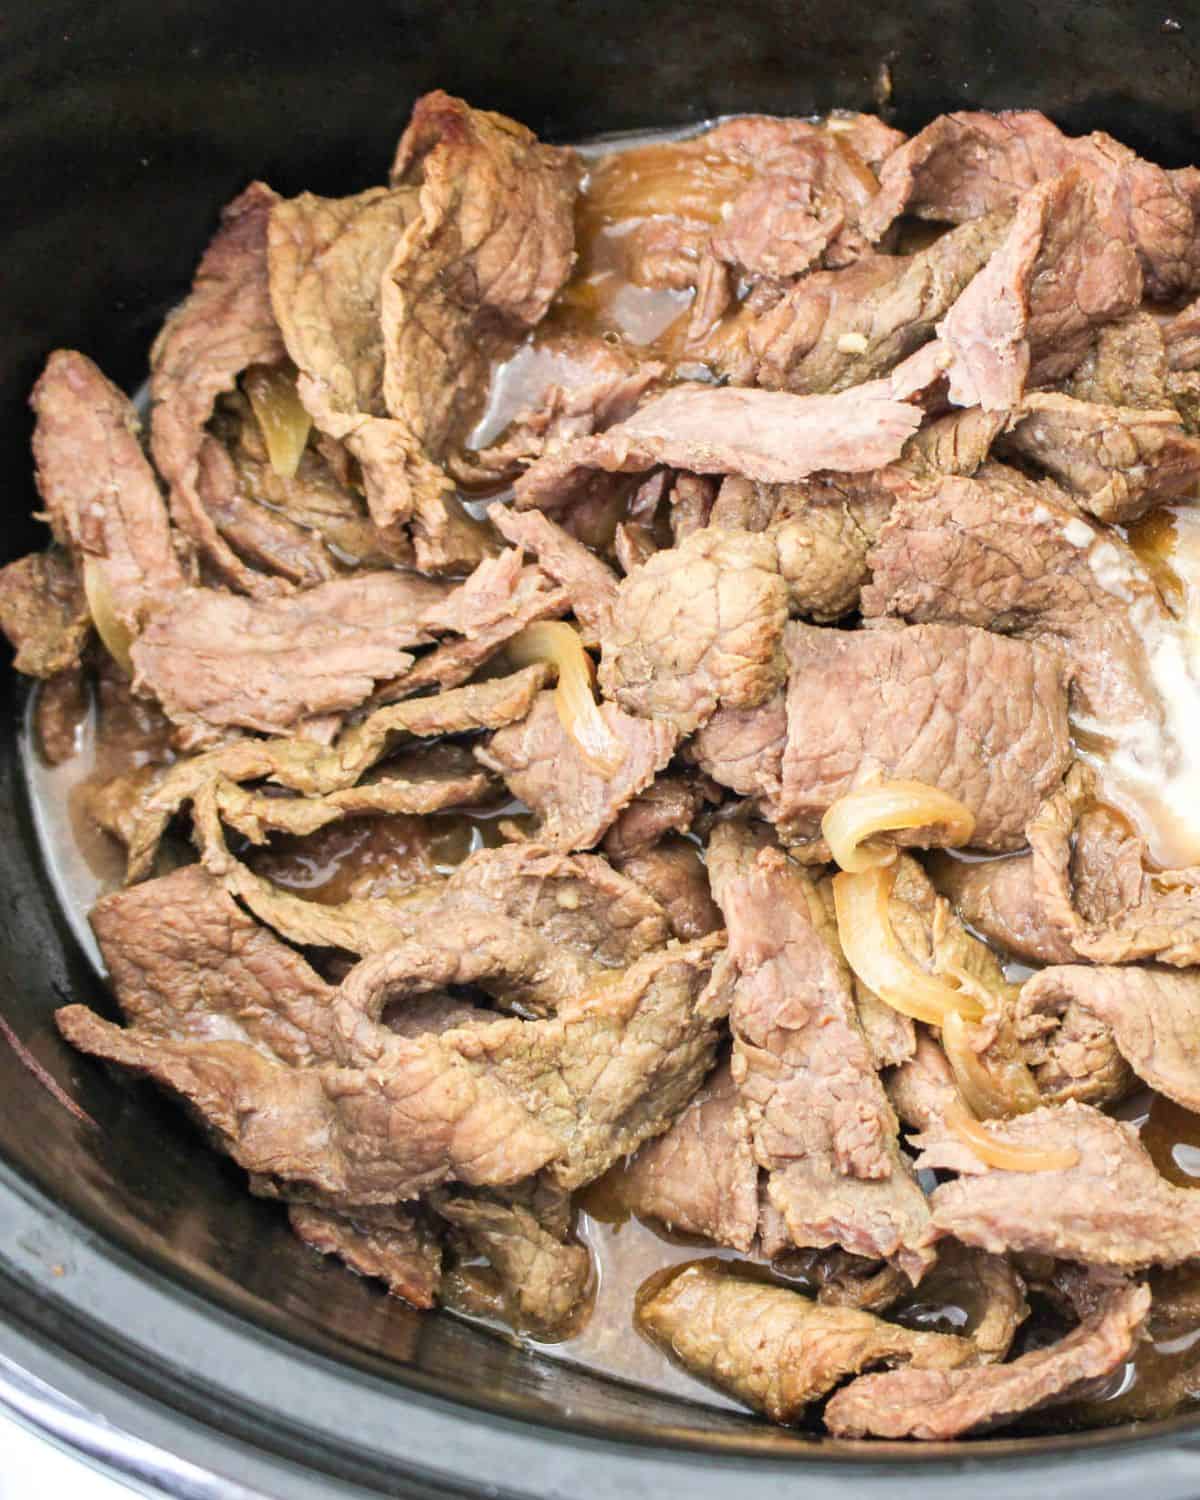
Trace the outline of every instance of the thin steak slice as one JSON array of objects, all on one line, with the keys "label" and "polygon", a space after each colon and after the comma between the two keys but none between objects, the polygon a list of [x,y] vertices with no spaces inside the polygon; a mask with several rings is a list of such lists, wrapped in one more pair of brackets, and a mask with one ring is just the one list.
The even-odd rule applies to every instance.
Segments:
[{"label": "thin steak slice", "polygon": [[90,633],[91,617],[81,578],[69,555],[57,549],[27,554],[0,570],[0,626],[16,652],[12,666],[23,675],[52,679],[76,666]]},{"label": "thin steak slice", "polygon": [[424,1217],[398,1205],[360,1206],[338,1212],[311,1204],[293,1203],[287,1208],[291,1227],[303,1242],[324,1255],[336,1255],[356,1273],[384,1281],[390,1292],[417,1308],[428,1309],[436,1304],[441,1281],[442,1245]]}]

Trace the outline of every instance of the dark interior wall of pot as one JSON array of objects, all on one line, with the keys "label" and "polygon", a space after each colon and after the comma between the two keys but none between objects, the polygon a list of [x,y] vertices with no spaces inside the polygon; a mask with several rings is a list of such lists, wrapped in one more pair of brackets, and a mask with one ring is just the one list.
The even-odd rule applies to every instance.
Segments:
[{"label": "dark interior wall of pot", "polygon": [[[702,4],[695,0],[530,0],[387,3],[145,3],[33,3],[5,5],[0,20],[0,455],[6,477],[5,560],[40,543],[29,475],[27,393],[49,349],[78,346],[130,388],[143,378],[147,348],[164,312],[183,290],[220,205],[255,175],[281,190],[344,193],[379,180],[416,94],[436,85],[513,114],[557,139],[753,109],[803,114],[840,106],[884,109],[908,127],[945,108],[1038,105],[1074,131],[1103,126],[1168,165],[1196,157],[1200,9],[1126,0],[961,0],[857,6],[838,0]],[[99,986],[57,912],[34,852],[14,751],[19,694],[9,683],[7,730],[0,742],[0,1011],[39,1060],[81,1103],[96,1125],[76,1120],[37,1083],[0,1037],[0,1157],[98,1229],[243,1307],[279,1303],[282,1325],[392,1354],[437,1381],[471,1368],[487,1392],[525,1390],[534,1412],[565,1404],[617,1420],[627,1408],[654,1422],[658,1406],[563,1375],[455,1324],[417,1318],[367,1285],[322,1265],[288,1237],[278,1212],[245,1196],[234,1169],[207,1152],[182,1118],[146,1088],[115,1079],[59,1045],[49,1020],[55,1004],[98,996]],[[741,1420],[712,1413],[711,1425],[741,1427]]]}]

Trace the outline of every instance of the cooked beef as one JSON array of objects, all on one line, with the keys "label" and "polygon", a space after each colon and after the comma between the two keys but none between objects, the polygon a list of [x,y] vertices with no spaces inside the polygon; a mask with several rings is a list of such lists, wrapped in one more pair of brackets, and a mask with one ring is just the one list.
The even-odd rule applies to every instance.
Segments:
[{"label": "cooked beef", "polygon": [[[1023,845],[1025,828],[1042,800],[1060,784],[1070,757],[1064,669],[1056,653],[979,631],[937,627],[833,633],[793,622],[785,634],[789,666],[787,743],[782,762],[781,818],[803,836],[816,836],[822,814],[834,801],[874,775],[923,781],[960,799],[976,818],[972,846],[999,851]],[[906,837],[924,843],[937,842],[937,830],[915,830]]]},{"label": "cooked beef", "polygon": [[920,1291],[923,1303],[935,1305],[944,1288],[949,1301],[957,1299],[968,1312],[968,1333],[982,1364],[998,1363],[1007,1357],[1019,1328],[1030,1314],[1024,1279],[1007,1258],[962,1246],[952,1239],[939,1241],[937,1265],[923,1282]]},{"label": "cooked beef", "polygon": [[137,438],[138,420],[129,402],[83,354],[60,349],[51,355],[30,399],[37,418],[33,441],[38,485],[56,541],[69,548],[82,571],[94,610],[103,612],[105,633],[136,634],[150,611],[179,592],[185,580],[173,547],[165,505]]},{"label": "cooked beef", "polygon": [[512,792],[539,816],[538,839],[559,849],[587,849],[596,845],[624,807],[639,793],[645,790],[674,753],[677,735],[672,726],[630,716],[608,702],[599,710],[609,730],[625,749],[624,761],[612,775],[593,769],[561,722],[553,693],[547,691],[539,696],[525,720],[498,731],[476,754],[482,764],[502,776]]},{"label": "cooked beef", "polygon": [[40,684],[34,704],[34,729],[37,746],[44,760],[51,766],[63,764],[77,754],[81,746],[82,735],[91,707],[91,697],[83,665],[77,664],[58,673]]},{"label": "cooked beef", "polygon": [[973,1361],[971,1341],[937,1333],[914,1332],[854,1308],[822,1305],[789,1290],[737,1277],[702,1262],[686,1267],[638,1308],[639,1325],[695,1374],[709,1380],[778,1423],[795,1421],[809,1404],[827,1393],[842,1379],[874,1365],[906,1363],[923,1370],[949,1370]]},{"label": "cooked beef", "polygon": [[759,1217],[759,1169],[752,1150],[749,1127],[727,1062],[720,1065],[688,1104],[667,1132],[642,1148],[617,1179],[621,1204],[634,1214],[659,1221],[669,1229],[698,1235],[747,1253],[757,1236]]},{"label": "cooked beef", "polygon": [[777,1267],[784,1275],[799,1273],[817,1285],[817,1301],[825,1306],[854,1308],[873,1313],[886,1311],[911,1291],[911,1284],[905,1274],[887,1262],[871,1261],[836,1249],[817,1251],[794,1251],[778,1260]]},{"label": "cooked beef", "polygon": [[604,839],[604,851],[611,860],[618,860],[645,853],[669,833],[687,834],[703,805],[714,795],[701,779],[668,773],[658,778],[622,812]]},{"label": "cooked beef", "polygon": [[672,934],[680,940],[689,941],[719,930],[724,925],[722,915],[712,899],[705,863],[694,844],[682,838],[668,836],[649,850],[612,859],[616,868],[650,893],[665,912]]},{"label": "cooked beef", "polygon": [[624,709],[688,735],[709,720],[721,703],[734,708],[754,708],[772,695],[783,682],[784,664],[781,642],[787,615],[786,587],[779,574],[777,550],[770,536],[722,528],[703,528],[675,547],[658,553],[619,586],[599,676],[604,691]]},{"label": "cooked beef", "polygon": [[1191,371],[1200,366],[1200,298],[1197,298],[1159,325],[1170,370]]},{"label": "cooked beef", "polygon": [[922,478],[946,475],[973,475],[986,461],[993,442],[1006,425],[1007,413],[988,412],[979,407],[970,407],[933,419],[915,434],[904,450],[903,462]]},{"label": "cooked beef", "polygon": [[1064,387],[1068,394],[1083,402],[1151,410],[1169,406],[1172,400],[1168,390],[1168,364],[1163,325],[1151,313],[1139,311],[1106,325],[1098,331],[1093,347],[1076,368]]},{"label": "cooked beef", "polygon": [[761,706],[749,710],[720,708],[689,744],[688,751],[699,767],[715,781],[745,797],[760,798],[767,808],[773,808],[780,794],[783,756],[788,730],[786,694],[781,690]]},{"label": "cooked beef", "polygon": [[675,475],[668,497],[668,516],[674,545],[678,547],[691,535],[709,525],[718,486],[714,478],[693,474],[682,473]]},{"label": "cooked beef", "polygon": [[335,580],[282,600],[248,600],[206,588],[186,590],[157,612],[132,651],[138,689],[152,692],[175,723],[197,730],[236,725],[266,733],[283,733],[306,717],[355,708],[370,696],[375,683],[401,675],[413,661],[407,648],[430,639],[420,622],[441,591],[436,582],[413,575],[383,572]]},{"label": "cooked beef", "polygon": [[1175,410],[1145,410],[1089,404],[1059,393],[1027,396],[1007,442],[1020,455],[1048,472],[1076,496],[1084,509],[1106,522],[1132,521],[1156,505],[1191,494],[1200,480],[1200,439],[1188,436]]},{"label": "cooked beef", "polygon": [[756,1160],[768,1173],[767,1192],[797,1246],[838,1246],[870,1258],[895,1258],[915,1282],[929,1261],[920,1247],[927,1221],[924,1199],[899,1148],[896,1119],[886,1099],[856,1013],[848,970],[829,935],[827,915],[812,880],[776,849],[761,848],[734,824],[716,827],[710,841],[710,874],[716,899],[725,916],[734,977],[730,1021],[734,1037],[733,1073],[752,1134]]},{"label": "cooked beef", "polygon": [[382,1017],[383,1024],[399,1035],[413,1038],[430,1034],[439,1035],[444,1032],[479,1024],[489,1024],[495,1019],[495,1012],[465,1000],[456,999],[447,994],[435,992],[422,996],[409,996],[395,1006],[385,1008]]},{"label": "cooked beef", "polygon": [[170,314],[151,350],[151,446],[156,467],[169,489],[172,518],[193,549],[232,586],[247,594],[264,596],[280,591],[280,582],[247,566],[222,537],[200,492],[200,467],[205,431],[218,397],[233,388],[240,374],[253,364],[276,365],[285,358],[285,346],[272,308],[267,279],[267,225],[278,196],[262,182],[253,182],[223,210],[220,228],[201,259],[189,296]]},{"label": "cooked beef", "polygon": [[949,371],[950,398],[955,404],[997,411],[1015,407],[1027,386],[1066,378],[1088,352],[1098,326],[1131,312],[1141,301],[1142,276],[1130,241],[1112,233],[1098,210],[1092,187],[1077,170],[1032,188],[1020,201],[1005,240],[938,325],[938,334],[952,355]]},{"label": "cooked beef", "polygon": [[[986,1129],[1000,1144],[1076,1150],[1079,1161],[1071,1167],[1030,1172],[987,1168],[977,1161],[970,1172],[938,1187],[931,1198],[933,1230],[999,1254],[1009,1250],[1053,1255],[1091,1265],[1133,1270],[1153,1264],[1175,1265],[1200,1254],[1200,1203],[1185,1189],[1175,1187],[1160,1176],[1130,1125],[1107,1117],[1088,1105],[1070,1101],[1003,1121],[990,1121]],[[963,1143],[934,1133],[917,1165],[965,1170],[972,1153]]]},{"label": "cooked beef", "polygon": [[269,1059],[248,1043],[224,1040],[167,1040],[134,1028],[122,1031],[81,1006],[69,1006],[55,1014],[60,1031],[77,1048],[150,1077],[188,1102],[220,1145],[245,1169],[283,1187],[285,1196],[299,1196],[334,1207],[391,1204],[455,1179],[471,1185],[504,1185],[522,1180],[557,1156],[562,1146],[500,1082],[467,1062],[441,1038],[394,1039],[385,1061],[374,1067],[314,1066],[298,1070]]},{"label": "cooked beef", "polygon": [[1068,937],[1048,920],[1034,883],[1031,856],[1017,855],[1008,858],[978,862],[936,857],[930,868],[938,889],[953,902],[961,917],[988,940],[1010,954],[1039,963],[1071,963],[1077,956]]},{"label": "cooked beef", "polygon": [[90,919],[123,1014],[142,1036],[172,1040],[242,1041],[285,1063],[298,1066],[330,1061],[330,988],[299,955],[242,911],[217,881],[194,864],[165,877],[106,895],[93,908]]},{"label": "cooked beef", "polygon": [[302,1241],[324,1255],[336,1255],[357,1273],[385,1281],[390,1292],[418,1308],[430,1308],[436,1305],[441,1278],[441,1244],[423,1217],[397,1205],[352,1208],[342,1213],[309,1204],[289,1204],[288,1214],[292,1228]]},{"label": "cooked beef", "polygon": [[795,396],[785,392],[683,385],[653,399],[627,420],[596,436],[577,440],[534,464],[514,485],[518,507],[554,510],[571,505],[596,470],[641,474],[663,464],[696,473],[737,474],[764,481],[794,481],[822,468],[861,473],[894,460],[921,420],[918,408],[892,396],[888,382],[880,381],[834,396]]},{"label": "cooked beef", "polygon": [[52,679],[76,666],[90,633],[91,618],[81,579],[69,556],[57,550],[31,553],[0,569],[0,627],[15,649],[14,669],[24,675]]},{"label": "cooked beef", "polygon": [[617,599],[618,582],[608,565],[551,519],[538,511],[520,512],[498,502],[489,508],[489,518],[505,539],[533,554],[542,568],[562,586],[590,644],[602,641],[610,630],[612,612]]},{"label": "cooked beef", "polygon": [[831,1399],[825,1411],[826,1424],[836,1436],[945,1440],[1007,1421],[1022,1413],[1083,1397],[1122,1365],[1136,1349],[1150,1304],[1149,1288],[1125,1283],[1115,1286],[1097,1309],[1059,1342],[1028,1352],[1009,1364],[965,1369],[907,1369],[861,1377]]},{"label": "cooked beef", "polygon": [[[1063,1049],[1056,1032],[1072,1023],[1077,1036],[1082,1029],[1096,1050],[1115,1049],[1141,1081],[1192,1111],[1200,1113],[1200,1069],[1195,1040],[1200,1033],[1200,979],[1191,970],[1180,972],[1154,967],[1109,968],[1074,965],[1044,969],[1022,987],[1019,1010],[1024,1036],[1038,1041],[1057,1060]],[[1120,1097],[1109,1091],[1106,1098]]]}]

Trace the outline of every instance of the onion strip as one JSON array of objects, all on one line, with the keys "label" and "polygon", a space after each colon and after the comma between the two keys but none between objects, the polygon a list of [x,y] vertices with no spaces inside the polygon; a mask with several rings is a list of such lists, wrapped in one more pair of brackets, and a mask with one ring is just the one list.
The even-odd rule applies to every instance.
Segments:
[{"label": "onion strip", "polygon": [[1041,1147],[1009,1144],[999,1141],[978,1121],[973,1118],[961,1103],[957,1102],[947,1109],[944,1118],[946,1124],[973,1153],[988,1166],[1001,1170],[1020,1172],[1061,1171],[1076,1166],[1080,1160],[1080,1153],[1072,1147],[1055,1150]]},{"label": "onion strip", "polygon": [[914,780],[894,780],[861,787],[834,802],[822,818],[821,831],[836,862],[847,872],[857,873],[894,862],[897,854],[895,846],[868,842],[873,834],[936,826],[944,831],[945,846],[966,844],[975,828],[975,817],[959,800],[936,788]]},{"label": "onion strip", "polygon": [[313,422],[299,399],[294,379],[287,371],[273,366],[258,365],[246,370],[242,380],[242,386],[253,411],[266,447],[271,468],[281,478],[294,478],[305,449]]},{"label": "onion strip", "polygon": [[858,978],[884,1002],[904,1015],[940,1027],[949,1012],[956,1012],[972,1022],[981,1018],[984,1010],[977,1000],[943,980],[919,969],[903,949],[891,926],[889,905],[895,870],[889,867],[836,875],[832,881],[839,938],[848,963]]},{"label": "onion strip", "polygon": [[558,673],[555,702],[560,722],[590,767],[600,775],[613,775],[625,761],[626,748],[609,727],[593,698],[591,661],[585,652],[577,631],[564,621],[549,621],[530,624],[506,645],[506,654],[514,666],[521,667],[544,662],[554,665]]},{"label": "onion strip", "polygon": [[947,1012],[941,1031],[942,1046],[965,1104],[977,1119],[1003,1118],[1030,1111],[1040,1104],[1040,1096],[1032,1076],[1023,1061],[1002,1061],[1000,1076],[990,1071],[970,1043],[962,1016],[956,1012]]},{"label": "onion strip", "polygon": [[132,675],[131,647],[134,635],[117,616],[113,604],[107,576],[101,559],[85,555],[82,568],[84,590],[92,620],[102,643],[118,666],[128,675]]}]

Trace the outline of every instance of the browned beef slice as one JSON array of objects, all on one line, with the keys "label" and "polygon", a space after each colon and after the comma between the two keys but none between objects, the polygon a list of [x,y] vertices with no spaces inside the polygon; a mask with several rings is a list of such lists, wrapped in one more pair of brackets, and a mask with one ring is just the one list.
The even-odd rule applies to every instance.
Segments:
[{"label": "browned beef slice", "polygon": [[1169,366],[1173,370],[1190,371],[1200,366],[1200,298],[1197,298],[1161,325],[1161,331]]},{"label": "browned beef slice", "polygon": [[749,710],[720,708],[689,744],[688,753],[702,770],[716,781],[743,796],[760,798],[768,809],[774,808],[780,794],[783,755],[787,737],[786,693],[781,690],[764,704]]},{"label": "browned beef slice", "polygon": [[[950,1233],[962,1241],[998,1253],[1010,1250],[1048,1254],[1087,1264],[1133,1270],[1153,1264],[1174,1265],[1200,1254],[1200,1204],[1186,1189],[1176,1188],[1159,1175],[1131,1125],[1110,1118],[1088,1105],[1071,1101],[986,1126],[996,1142],[1049,1150],[1074,1149],[1080,1158],[1073,1167],[1027,1172],[987,1168],[977,1161],[969,1173],[936,1188],[931,1200],[934,1233]],[[965,1170],[973,1153],[955,1138],[934,1133],[917,1165]]]},{"label": "browned beef slice", "polygon": [[1022,987],[1019,1010],[1028,1037],[1051,1036],[1070,1011],[1081,1012],[1109,1034],[1123,1058],[1141,1080],[1193,1112],[1200,1112],[1200,1064],[1195,1043],[1200,1033],[1200,978],[1191,970],[1179,972],[1155,967],[1112,968],[1073,965],[1044,969]]},{"label": "browned beef slice", "polygon": [[969,1335],[982,1364],[998,1363],[1008,1355],[1017,1331],[1031,1311],[1025,1297],[1026,1283],[1008,1259],[963,1246],[951,1239],[943,1239],[938,1246],[938,1260],[932,1272],[924,1279],[920,1291],[921,1299],[926,1305],[935,1304],[944,1295],[947,1302],[957,1301],[967,1311]]},{"label": "browned beef slice", "polygon": [[1168,358],[1163,325],[1150,313],[1139,311],[1098,329],[1094,346],[1075,369],[1065,387],[1068,393],[1080,401],[1141,409],[1158,409],[1171,405],[1172,399],[1168,391]]},{"label": "browned beef slice", "polygon": [[771,696],[783,681],[784,667],[781,639],[787,616],[787,590],[778,570],[778,554],[771,536],[724,528],[703,528],[677,546],[658,553],[620,585],[599,673],[605,693],[627,710],[648,719],[672,725],[683,736],[706,723],[721,702],[735,708],[753,708]]},{"label": "browned beef slice", "polygon": [[571,608],[582,625],[590,643],[603,641],[610,628],[612,612],[618,596],[618,580],[607,564],[550,518],[538,511],[521,512],[498,502],[489,508],[489,516],[493,524],[506,540],[534,555],[542,568],[561,584],[570,600]]},{"label": "browned beef slice", "polygon": [[399,676],[413,661],[406,648],[430,639],[420,622],[440,592],[438,583],[413,575],[383,572],[335,580],[282,600],[251,601],[209,589],[185,590],[155,616],[132,650],[137,684],[157,697],[175,723],[217,726],[235,725],[268,733],[285,731],[306,717],[354,708],[369,697],[376,682]]},{"label": "browned beef slice", "polygon": [[397,1205],[351,1208],[343,1214],[310,1204],[290,1204],[288,1211],[291,1226],[300,1239],[320,1253],[338,1255],[354,1272],[383,1280],[393,1294],[421,1309],[435,1306],[441,1278],[441,1245],[423,1218]]},{"label": "browned beef slice", "polygon": [[243,912],[219,883],[195,864],[165,877],[104,896],[89,916],[123,1014],[140,1034],[174,1040],[221,1040],[247,1042],[284,1062],[298,1066],[330,1060],[330,988],[298,954]]},{"label": "browned beef slice", "polygon": [[527,1177],[560,1153],[560,1143],[503,1087],[438,1038],[394,1039],[384,1064],[368,1067],[286,1067],[243,1042],[219,1040],[165,1040],[135,1028],[121,1030],[78,1005],[57,1011],[58,1028],[75,1047],[148,1076],[181,1096],[196,1111],[220,1145],[246,1170],[283,1184],[286,1190],[335,1207],[395,1203],[454,1179],[472,1185],[510,1184]]},{"label": "browned beef slice", "polygon": [[81,748],[83,730],[91,708],[91,696],[84,667],[79,663],[40,683],[34,703],[34,728],[37,747],[45,761],[51,765],[60,765],[73,758]]},{"label": "browned beef slice", "polygon": [[673,389],[642,406],[632,417],[596,436],[580,439],[535,463],[515,484],[516,502],[520,508],[558,509],[574,501],[595,470],[629,473],[646,472],[662,464],[697,473],[740,474],[752,479],[781,482],[798,479],[820,469],[859,472],[879,467],[896,458],[921,419],[917,408],[892,396],[888,382],[881,380],[835,396],[795,396],[785,392],[685,385]]},{"label": "browned beef slice", "polygon": [[481,763],[502,776],[512,792],[539,815],[539,840],[562,850],[593,848],[630,800],[646,788],[671,757],[678,736],[670,725],[632,717],[608,702],[599,709],[611,733],[626,750],[622,764],[611,776],[593,769],[561,724],[553,692],[540,694],[526,719],[494,734],[485,746],[475,751]]},{"label": "browned beef slice", "polygon": [[1028,385],[1066,378],[1089,350],[1097,327],[1132,311],[1141,301],[1142,279],[1136,255],[1128,240],[1112,234],[1097,207],[1091,186],[1077,170],[1034,187],[1022,198],[1005,240],[938,325],[937,333],[953,356],[949,367],[950,397],[955,404],[993,411],[1014,408]]},{"label": "browned beef slice", "polygon": [[1132,521],[1154,506],[1192,493],[1200,480],[1200,439],[1189,436],[1175,410],[1144,410],[1084,403],[1062,394],[1050,393],[1028,396],[1007,442],[1016,452],[1048,472],[1078,498],[1081,506],[1103,521]]},{"label": "browned beef slice", "polygon": [[0,569],[0,626],[16,652],[13,664],[18,673],[50,679],[78,664],[92,622],[80,577],[68,554],[55,550],[30,554]]},{"label": "browned beef slice", "polygon": [[931,1258],[920,1247],[927,1223],[925,1200],[899,1148],[896,1119],[886,1099],[856,1013],[848,969],[829,941],[827,916],[812,880],[777,850],[765,847],[755,855],[753,842],[734,825],[720,825],[710,839],[710,872],[717,900],[725,916],[734,975],[730,1021],[734,1036],[733,1073],[750,1126],[756,1159],[768,1173],[769,1200],[784,1217],[793,1243],[802,1247],[836,1245],[871,1258],[894,1258],[916,1280]]},{"label": "browned beef slice", "polygon": [[665,912],[672,934],[683,942],[702,937],[723,927],[723,919],[712,898],[706,868],[702,857],[693,843],[682,838],[669,836],[650,849],[614,860],[618,869],[650,893]]},{"label": "browned beef slice", "polygon": [[622,1204],[634,1214],[655,1219],[674,1230],[696,1234],[746,1253],[757,1236],[759,1213],[758,1166],[752,1150],[749,1129],[728,1063],[721,1064],[664,1135],[644,1146],[620,1175],[618,1190]]},{"label": "browned beef slice", "polygon": [[702,352],[717,368],[736,382],[804,393],[843,391],[883,374],[932,338],[936,326],[1004,239],[1006,216],[995,215],[952,231],[913,256],[868,256],[847,269],[817,272],[798,281],[776,305],[758,314],[748,307],[716,331]]},{"label": "browned beef slice", "polygon": [[[822,813],[836,800],[873,775],[920,781],[940,788],[962,801],[976,818],[972,845],[998,851],[1022,846],[1026,826],[1043,799],[1058,786],[1070,760],[1064,668],[1056,653],[977,630],[935,626],[880,631],[832,632],[792,622],[785,635],[789,666],[787,746],[783,755],[781,817],[807,835],[816,835]],[[938,837],[926,829],[913,835],[919,843]]]},{"label": "browned beef slice", "polygon": [[151,445],[156,467],[169,488],[172,518],[194,548],[232,586],[251,594],[277,593],[281,584],[250,569],[222,538],[200,494],[200,462],[206,428],[219,395],[232,389],[240,373],[253,364],[277,364],[286,354],[269,295],[267,271],[267,224],[278,196],[262,182],[254,182],[223,210],[220,229],[202,257],[188,298],[168,317],[151,350]]},{"label": "browned beef slice", "polygon": [[153,473],[137,439],[137,418],[130,403],[83,354],[61,349],[52,354],[30,398],[37,418],[33,441],[38,485],[56,540],[70,548],[83,569],[94,609],[103,608],[127,633],[136,633],[150,609],[176,594],[185,581],[173,548],[166,510]]},{"label": "browned beef slice", "polygon": [[1040,963],[1070,963],[1077,956],[1068,938],[1048,920],[1034,883],[1032,861],[1029,855],[1016,855],[1008,858],[981,862],[964,862],[951,857],[935,859],[930,868],[937,888],[952,901],[962,918],[992,943],[1012,955]]},{"label": "browned beef slice", "polygon": [[988,412],[979,407],[969,407],[934,419],[915,434],[905,449],[903,462],[922,478],[945,475],[973,475],[987,459],[992,443],[1006,424],[1007,414]]},{"label": "browned beef slice", "polygon": [[587,1295],[592,1278],[591,1263],[587,1249],[579,1243],[551,1232],[524,1203],[453,1193],[437,1200],[436,1211],[457,1230],[473,1254],[487,1259],[496,1280],[506,1320],[512,1327],[542,1339],[560,1339],[568,1336],[585,1319],[588,1309]]},{"label": "browned beef slice", "polygon": [[1055,1344],[1035,1350],[1006,1365],[988,1365],[970,1369],[907,1369],[862,1377],[834,1396],[825,1410],[826,1425],[838,1436],[948,1440],[969,1431],[989,1428],[1042,1406],[1083,1398],[1130,1357],[1136,1347],[1150,1304],[1150,1291],[1146,1286],[1120,1283],[1076,1329]]},{"label": "browned beef slice", "polygon": [[1145,161],[1101,131],[1082,138],[1064,137],[1050,121],[1032,110],[996,114],[965,112],[939,117],[888,158],[881,172],[879,196],[863,215],[864,231],[878,237],[900,212],[957,223],[997,209],[1011,209],[1031,186],[1075,168],[1089,181],[1096,195],[1106,231],[1135,245],[1152,296],[1164,297],[1196,285],[1195,200],[1180,175]]},{"label": "browned beef slice", "polygon": [[969,1340],[940,1334],[914,1332],[855,1308],[822,1305],[788,1289],[739,1278],[702,1262],[688,1266],[639,1308],[639,1324],[696,1375],[709,1380],[778,1423],[795,1421],[809,1404],[824,1395],[848,1375],[877,1364],[909,1363],[924,1370],[952,1369],[971,1362],[975,1354]]},{"label": "browned beef slice", "polygon": [[604,852],[610,859],[617,860],[645,853],[669,833],[686,834],[702,807],[715,796],[700,778],[667,773],[659,777],[622,812],[605,837]]}]

